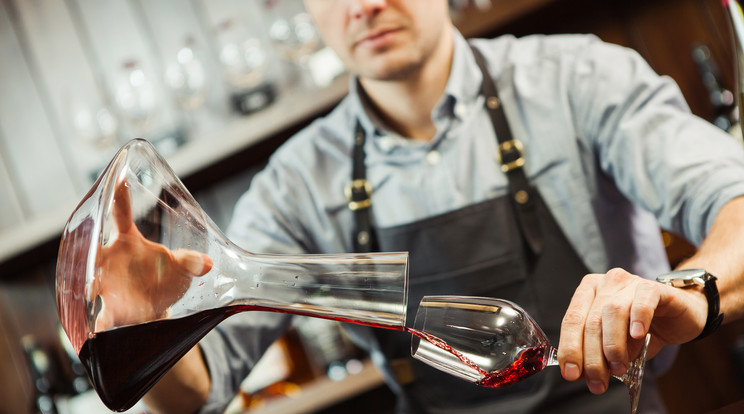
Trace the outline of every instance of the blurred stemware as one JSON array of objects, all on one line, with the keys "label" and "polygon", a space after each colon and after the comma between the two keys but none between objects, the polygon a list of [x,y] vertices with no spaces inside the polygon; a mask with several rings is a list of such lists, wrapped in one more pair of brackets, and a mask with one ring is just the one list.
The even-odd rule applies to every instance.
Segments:
[{"label": "blurred stemware", "polygon": [[219,61],[223,69],[225,80],[231,95],[232,106],[240,113],[247,114],[257,111],[265,107],[275,99],[276,92],[269,71],[269,57],[265,45],[242,24],[232,19],[228,19],[220,24],[215,31],[217,40]]},{"label": "blurred stemware", "polygon": [[121,71],[115,81],[114,94],[121,118],[130,124],[139,136],[147,136],[152,126],[154,117],[158,104],[158,96],[150,79],[137,60],[133,59],[124,62],[121,67]]},{"label": "blurred stemware", "polygon": [[321,42],[318,33],[308,13],[300,12],[289,18],[279,17],[271,24],[269,31],[270,38],[279,49],[283,58],[291,62],[299,65],[303,65],[310,55],[319,49]]},{"label": "blurred stemware", "polygon": [[118,119],[108,106],[102,104],[96,105],[83,101],[77,97],[68,100],[68,105],[69,121],[72,127],[74,137],[87,145],[99,149],[105,149],[110,147],[117,142],[117,138],[119,126]]},{"label": "blurred stemware", "polygon": [[310,61],[323,45],[316,27],[310,16],[306,11],[302,2],[294,0],[285,1],[277,0],[265,4],[269,12],[273,17],[268,29],[268,34],[272,44],[276,49],[279,55],[293,70],[301,86],[308,88],[314,88],[318,87],[313,75]]},{"label": "blurred stemware", "polygon": [[188,112],[192,112],[202,107],[205,101],[206,94],[207,76],[201,59],[193,38],[189,37],[178,51],[173,62],[167,65],[165,73],[165,82],[172,92],[180,108]]}]

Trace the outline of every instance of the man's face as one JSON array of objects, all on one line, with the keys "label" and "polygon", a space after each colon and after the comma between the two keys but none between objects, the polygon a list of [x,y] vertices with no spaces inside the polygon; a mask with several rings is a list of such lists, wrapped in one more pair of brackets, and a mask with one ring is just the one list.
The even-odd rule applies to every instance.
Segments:
[{"label": "man's face", "polygon": [[361,77],[379,80],[402,80],[419,69],[435,49],[441,37],[443,30],[449,30],[449,12],[446,0],[305,0],[306,9],[312,16],[325,43],[334,50],[350,71]]}]

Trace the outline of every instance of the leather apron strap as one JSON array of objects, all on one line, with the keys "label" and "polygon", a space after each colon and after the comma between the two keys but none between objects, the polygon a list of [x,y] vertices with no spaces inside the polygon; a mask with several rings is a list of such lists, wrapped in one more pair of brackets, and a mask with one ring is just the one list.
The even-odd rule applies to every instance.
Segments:
[{"label": "leather apron strap", "polygon": [[525,240],[531,253],[536,257],[541,253],[543,242],[536,211],[535,191],[530,184],[524,171],[523,147],[521,142],[513,138],[496,86],[487,69],[485,60],[480,52],[476,48],[471,47],[475,58],[483,76],[482,92],[486,100],[486,108],[491,119],[499,145],[495,155],[508,179],[510,196]]},{"label": "leather apron strap", "polygon": [[370,213],[372,189],[369,183],[366,179],[366,173],[364,145],[366,140],[366,135],[358,119],[356,123],[354,142],[352,157],[353,161],[352,174],[352,181],[346,190],[346,195],[349,202],[348,206],[354,212],[355,226],[353,238],[354,251],[360,253],[366,253],[379,251],[379,247],[377,241],[376,233],[373,227]]}]

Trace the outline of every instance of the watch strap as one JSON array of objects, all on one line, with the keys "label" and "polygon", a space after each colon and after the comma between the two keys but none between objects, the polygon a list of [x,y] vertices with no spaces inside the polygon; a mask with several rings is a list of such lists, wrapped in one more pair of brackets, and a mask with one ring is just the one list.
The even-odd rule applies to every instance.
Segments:
[{"label": "watch strap", "polygon": [[724,314],[720,312],[720,299],[716,282],[717,278],[714,276],[708,273],[705,278],[704,289],[708,304],[708,313],[705,325],[702,332],[693,340],[696,341],[706,337],[718,329],[722,322]]}]

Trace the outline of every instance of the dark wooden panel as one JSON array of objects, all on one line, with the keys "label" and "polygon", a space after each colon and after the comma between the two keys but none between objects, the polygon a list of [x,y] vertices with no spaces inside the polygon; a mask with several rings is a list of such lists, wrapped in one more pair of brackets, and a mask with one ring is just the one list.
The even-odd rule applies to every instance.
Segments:
[{"label": "dark wooden panel", "polygon": [[0,413],[10,413],[29,414],[32,406],[32,391],[31,380],[26,366],[22,349],[19,341],[19,337],[11,325],[4,305],[0,302],[0,349],[0,400],[3,404],[0,408]]},{"label": "dark wooden panel", "polygon": [[709,98],[691,54],[694,47],[699,44],[705,44],[711,49],[713,60],[720,66],[724,86],[733,90],[734,71],[731,40],[728,33],[728,25],[719,0],[610,0],[602,2],[587,0],[561,0],[548,3],[545,7],[507,23],[496,26],[486,35],[491,36],[508,33],[520,36],[537,33],[551,34],[556,33],[592,33],[606,41],[633,48],[639,52],[658,73],[671,76],[679,85],[693,112],[706,119],[711,119],[714,114]]},{"label": "dark wooden panel", "polygon": [[744,328],[744,322],[740,322],[724,326],[712,336],[699,341],[683,345],[673,366],[659,381],[660,388],[669,413],[674,414],[697,414],[711,411],[744,399],[744,386],[741,355],[735,356],[734,352],[737,341],[741,341]]}]

